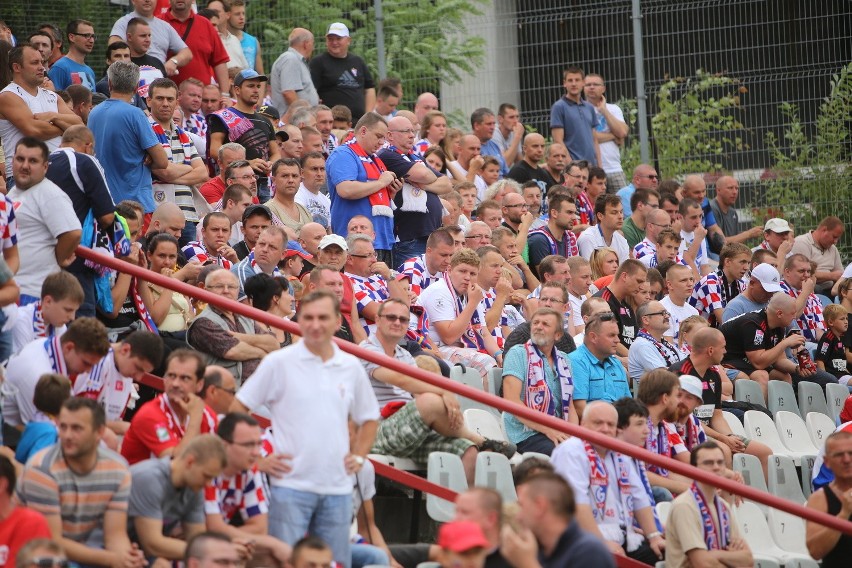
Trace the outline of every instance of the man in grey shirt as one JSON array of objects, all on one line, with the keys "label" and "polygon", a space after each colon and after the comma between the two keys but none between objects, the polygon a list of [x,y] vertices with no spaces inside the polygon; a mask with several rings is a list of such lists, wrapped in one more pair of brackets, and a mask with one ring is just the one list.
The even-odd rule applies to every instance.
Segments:
[{"label": "man in grey shirt", "polygon": [[186,550],[186,541],[168,536],[179,523],[183,526],[183,538],[187,540],[205,530],[204,499],[202,491],[207,484],[220,474],[226,463],[225,447],[220,438],[212,434],[204,434],[193,439],[179,457],[144,460],[130,467],[132,479],[128,514],[129,524],[128,531],[133,541],[139,542],[147,559],[161,558],[168,561],[183,560]]},{"label": "man in grey shirt", "polygon": [[319,104],[319,97],[312,80],[308,63],[314,49],[314,36],[309,30],[301,28],[294,28],[289,36],[289,48],[273,63],[269,77],[270,85],[270,96],[273,104],[283,117],[293,102],[299,99],[308,101],[311,106]]},{"label": "man in grey shirt", "polygon": [[[127,23],[132,19],[137,17],[147,21],[151,29],[151,43],[147,54],[163,62],[168,77],[172,75],[180,68],[184,66],[192,59],[193,55],[191,51],[172,26],[164,20],[154,17],[154,11],[156,3],[149,0],[132,0],[134,11],[122,17],[116,21],[110,33],[109,44],[118,41],[126,41]],[[167,56],[170,52],[174,54],[168,61]]]}]

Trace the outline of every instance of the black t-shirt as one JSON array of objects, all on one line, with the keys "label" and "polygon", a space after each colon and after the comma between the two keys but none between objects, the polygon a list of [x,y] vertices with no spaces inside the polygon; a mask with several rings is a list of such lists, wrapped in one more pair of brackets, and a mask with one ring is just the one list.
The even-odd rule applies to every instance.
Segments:
[{"label": "black t-shirt", "polygon": [[769,328],[765,308],[758,311],[743,314],[725,322],[720,328],[725,337],[727,351],[722,363],[740,368],[744,365],[753,368],[752,364],[746,356],[747,352],[771,349],[783,340],[785,335],[785,328]]},{"label": "black t-shirt", "polygon": [[153,67],[157,69],[162,73],[163,77],[169,78],[169,76],[164,66],[163,62],[156,58],[148,54],[143,55],[138,57],[131,57],[131,61],[138,66],[147,65]]},{"label": "black t-shirt", "polygon": [[517,165],[513,166],[505,177],[513,180],[521,184],[531,181],[539,182],[539,185],[545,185],[542,189],[542,193],[550,186],[546,185],[552,179],[542,168],[530,166],[526,161],[522,160]]},{"label": "black t-shirt", "polygon": [[846,349],[843,340],[837,337],[831,330],[827,330],[817,343],[815,360],[823,362],[826,371],[839,378],[849,374],[847,368]]},{"label": "black t-shirt", "polygon": [[[256,113],[239,113],[252,122],[253,127],[242,135],[235,141],[246,148],[246,160],[258,159],[269,160],[269,142],[274,139],[274,131],[269,120]],[[228,130],[221,118],[214,114],[207,115],[209,133],[225,133],[225,141],[229,141]],[[255,170],[257,174],[263,173]],[[235,111],[232,107],[230,110]]]},{"label": "black t-shirt", "polygon": [[593,295],[602,298],[607,301],[611,310],[616,317],[615,321],[617,322],[619,331],[619,336],[621,343],[625,348],[629,349],[636,336],[636,324],[635,317],[631,309],[626,303],[620,301],[607,286]]},{"label": "black t-shirt", "polygon": [[718,372],[712,367],[707,370],[702,377],[695,368],[690,359],[687,358],[669,367],[669,370],[678,375],[690,375],[699,378],[702,382],[702,405],[695,409],[694,414],[703,422],[708,424],[715,409],[722,409],[722,379]]},{"label": "black t-shirt", "polygon": [[[426,196],[426,203],[427,213],[403,210],[404,198],[403,189],[394,196],[394,202],[397,207],[394,211],[394,232],[400,241],[406,241],[416,239],[426,239],[434,231],[442,225],[442,214],[443,208],[439,198],[436,194],[423,190]],[[403,178],[416,163],[420,162],[429,167],[419,157],[412,155],[403,155],[389,148],[383,148],[376,154],[383,162],[388,170],[396,174],[398,178]],[[429,168],[434,173],[440,177],[444,175]]]},{"label": "black t-shirt", "polygon": [[323,104],[332,107],[336,105],[345,105],[351,110],[353,125],[357,122],[366,111],[365,106],[365,89],[375,88],[375,84],[368,68],[363,59],[350,53],[344,58],[336,58],[325,52],[313,58],[309,65],[313,83]]},{"label": "black t-shirt", "polygon": [[540,168],[543,177],[542,180],[546,186],[542,194],[546,196],[546,190],[550,188],[551,186],[560,184],[560,181],[553,178],[553,176],[544,168]]}]

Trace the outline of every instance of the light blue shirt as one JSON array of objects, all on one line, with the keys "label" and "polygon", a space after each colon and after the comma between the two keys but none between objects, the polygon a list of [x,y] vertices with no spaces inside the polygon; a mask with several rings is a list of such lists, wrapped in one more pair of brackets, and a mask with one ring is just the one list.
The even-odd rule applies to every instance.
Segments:
[{"label": "light blue shirt", "polygon": [[739,315],[763,309],[767,305],[754,302],[741,293],[736,296],[733,300],[729,301],[723,311],[722,322],[723,323]]},{"label": "light blue shirt", "polygon": [[625,219],[632,214],[631,199],[636,190],[634,185],[631,183],[617,191],[617,195],[621,200],[623,208],[624,214]]},{"label": "light blue shirt", "polygon": [[500,178],[504,177],[508,174],[509,170],[498,144],[492,139],[491,139],[486,142],[482,143],[480,153],[481,156],[492,156],[496,158],[500,165]]},{"label": "light blue shirt", "polygon": [[615,356],[610,356],[602,361],[593,355],[585,345],[581,345],[567,356],[571,364],[574,383],[574,399],[589,401],[602,400],[613,402],[621,398],[631,396],[626,373],[622,364]]}]

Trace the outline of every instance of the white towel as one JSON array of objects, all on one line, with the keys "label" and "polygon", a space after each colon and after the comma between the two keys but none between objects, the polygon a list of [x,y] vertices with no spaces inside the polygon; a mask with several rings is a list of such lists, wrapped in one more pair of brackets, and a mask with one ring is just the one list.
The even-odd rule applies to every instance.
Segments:
[{"label": "white towel", "polygon": [[418,187],[414,186],[405,181],[402,188],[402,198],[403,202],[400,208],[401,211],[411,212],[428,213],[426,191]]}]

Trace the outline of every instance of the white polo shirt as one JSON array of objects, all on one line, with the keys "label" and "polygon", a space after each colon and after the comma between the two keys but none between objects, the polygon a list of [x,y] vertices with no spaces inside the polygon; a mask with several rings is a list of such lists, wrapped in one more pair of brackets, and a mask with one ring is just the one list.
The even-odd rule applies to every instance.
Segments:
[{"label": "white polo shirt", "polygon": [[606,243],[601,229],[599,225],[595,225],[589,227],[582,232],[577,240],[577,244],[580,255],[589,260],[595,249],[602,247],[609,247],[616,251],[620,264],[630,257],[630,247],[622,233],[616,230],[612,235],[611,244]]}]

